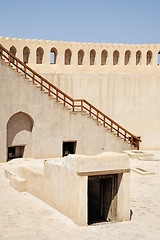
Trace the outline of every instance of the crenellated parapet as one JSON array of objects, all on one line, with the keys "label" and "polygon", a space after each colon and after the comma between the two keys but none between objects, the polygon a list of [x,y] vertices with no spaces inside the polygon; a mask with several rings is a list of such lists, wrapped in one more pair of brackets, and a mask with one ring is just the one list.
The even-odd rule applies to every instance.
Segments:
[{"label": "crenellated parapet", "polygon": [[136,66],[155,66],[159,65],[158,62],[158,56],[160,53],[160,44],[147,44],[141,45],[127,44],[123,44],[91,43],[69,42],[57,41],[30,39],[21,39],[5,37],[0,37],[0,43],[6,48],[14,55],[21,59],[25,62],[29,64],[43,64],[48,65],[50,64],[63,65],[82,66],[80,65],[89,66],[102,66],[107,68],[107,66],[117,66],[115,65],[123,66],[127,65]]}]

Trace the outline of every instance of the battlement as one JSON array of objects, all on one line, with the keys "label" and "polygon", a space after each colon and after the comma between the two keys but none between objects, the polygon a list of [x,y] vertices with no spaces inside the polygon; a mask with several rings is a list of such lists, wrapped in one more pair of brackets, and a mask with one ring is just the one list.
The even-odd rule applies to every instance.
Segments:
[{"label": "battlement", "polygon": [[80,67],[84,66],[91,67],[95,66],[107,69],[109,65],[115,67],[118,66],[126,66],[128,65],[137,67],[140,66],[159,66],[158,61],[158,56],[160,53],[160,44],[148,44],[140,45],[128,44],[92,43],[70,42],[57,41],[30,39],[21,39],[6,37],[0,37],[0,42],[5,48],[9,49],[12,54],[21,59],[25,62],[29,64],[43,64],[48,65],[52,64],[59,65],[68,65]]}]

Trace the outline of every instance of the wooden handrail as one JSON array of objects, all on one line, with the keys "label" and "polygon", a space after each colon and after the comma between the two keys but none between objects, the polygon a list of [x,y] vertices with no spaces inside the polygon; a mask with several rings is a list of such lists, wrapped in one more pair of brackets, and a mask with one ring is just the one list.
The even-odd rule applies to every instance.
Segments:
[{"label": "wooden handrail", "polygon": [[[57,101],[62,101],[64,106],[68,105],[71,106],[73,111],[79,110],[80,108],[80,111],[84,111],[84,110],[89,113],[89,116],[93,116],[96,118],[97,122],[100,121],[103,125],[105,127],[109,127],[111,132],[112,131],[116,132],[116,133],[118,137],[120,136],[124,138],[124,141],[127,141],[132,145],[139,149],[139,144],[141,141],[139,138],[121,126],[116,122],[102,112],[94,106],[84,99],[74,99],[62,91],[39,74],[32,69],[27,65],[11,53],[0,44],[0,58],[3,59],[3,57],[8,61],[9,65],[10,66],[14,65],[17,71],[19,70],[24,73],[26,79],[28,77],[32,79],[33,84],[39,84],[41,90],[47,90],[49,96],[54,95]],[[75,104],[78,103],[79,101],[79,104]]]}]

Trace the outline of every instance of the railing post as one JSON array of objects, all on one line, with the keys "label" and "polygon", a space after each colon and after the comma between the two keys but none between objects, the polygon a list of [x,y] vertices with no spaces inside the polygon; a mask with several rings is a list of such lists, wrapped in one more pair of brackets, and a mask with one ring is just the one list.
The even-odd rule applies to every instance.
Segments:
[{"label": "railing post", "polygon": [[18,73],[18,61],[16,59],[16,69]]},{"label": "railing post", "polygon": [[74,111],[74,99],[73,101],[73,113]]},{"label": "railing post", "polygon": [[2,49],[0,45],[0,56],[2,60]]},{"label": "railing post", "polygon": [[56,90],[56,101],[58,101],[58,90]]},{"label": "railing post", "polygon": [[133,145],[133,135],[131,138],[131,145]]},{"label": "railing post", "polygon": [[34,72],[33,75],[33,83],[34,85],[35,76]]},{"label": "railing post", "polygon": [[49,91],[48,95],[50,96],[50,84],[49,87]]},{"label": "railing post", "polygon": [[[26,65],[24,65],[25,78],[26,78]],[[25,64],[25,63],[24,62],[24,64]]]},{"label": "railing post", "polygon": [[111,122],[111,131],[112,133],[113,123],[113,122]]},{"label": "railing post", "polygon": [[41,77],[41,90],[43,90],[43,81]]},{"label": "railing post", "polygon": [[97,110],[97,122],[99,117],[99,115],[98,117],[99,113]]},{"label": "railing post", "polygon": [[91,107],[90,105],[89,112],[89,116],[91,116]]},{"label": "railing post", "polygon": [[10,65],[10,54],[9,56],[9,67]]},{"label": "railing post", "polygon": [[66,98],[65,94],[64,97],[64,105],[65,107]]},{"label": "railing post", "polygon": [[83,100],[81,100],[81,111],[83,111]]},{"label": "railing post", "polygon": [[117,135],[119,138],[119,127],[118,125],[117,131]]},{"label": "railing post", "polygon": [[124,141],[126,141],[126,130],[125,133]]},{"label": "railing post", "polygon": [[137,143],[137,150],[139,150],[139,140]]},{"label": "railing post", "polygon": [[105,126],[105,115],[104,117],[104,128]]}]

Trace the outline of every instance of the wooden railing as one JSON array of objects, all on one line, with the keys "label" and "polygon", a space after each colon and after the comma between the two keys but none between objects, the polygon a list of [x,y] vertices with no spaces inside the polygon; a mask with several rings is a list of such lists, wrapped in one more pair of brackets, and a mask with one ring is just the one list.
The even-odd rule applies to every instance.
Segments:
[{"label": "wooden railing", "polygon": [[19,69],[22,73],[24,73],[25,78],[29,77],[32,81],[34,85],[35,84],[39,85],[41,90],[47,91],[48,95],[50,96],[54,96],[56,100],[62,102],[64,106],[70,106],[72,111],[77,111],[86,112],[91,116],[95,118],[96,118],[97,122],[98,122],[102,123],[104,127],[108,127],[108,128],[111,132],[115,132],[118,137],[123,137],[124,141],[128,141],[131,145],[139,149],[139,144],[141,141],[140,139],[128,131],[103,113],[87,101],[84,99],[74,99],[69,96],[54,85],[48,81],[43,77],[33,70],[27,65],[12,54],[6,49],[1,45],[0,46],[0,58],[3,59],[7,60],[9,64],[9,66],[13,66],[16,70],[18,73]]}]

